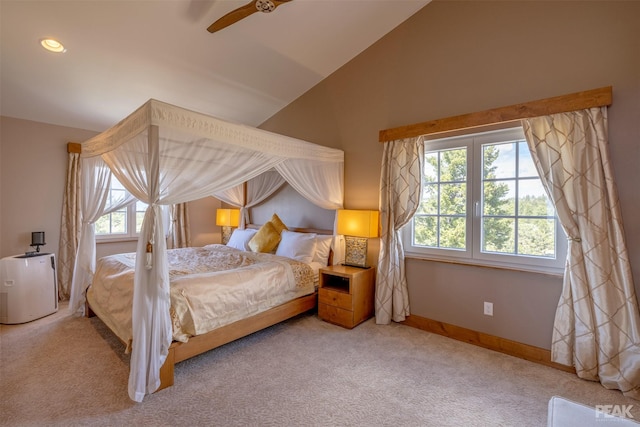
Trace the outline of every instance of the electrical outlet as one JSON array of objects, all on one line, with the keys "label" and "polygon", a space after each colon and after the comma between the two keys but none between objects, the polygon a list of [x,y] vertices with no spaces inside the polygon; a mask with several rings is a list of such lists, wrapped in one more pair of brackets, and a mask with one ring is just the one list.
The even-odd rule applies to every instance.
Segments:
[{"label": "electrical outlet", "polygon": [[484,302],[484,315],[493,316],[493,303],[491,302]]}]

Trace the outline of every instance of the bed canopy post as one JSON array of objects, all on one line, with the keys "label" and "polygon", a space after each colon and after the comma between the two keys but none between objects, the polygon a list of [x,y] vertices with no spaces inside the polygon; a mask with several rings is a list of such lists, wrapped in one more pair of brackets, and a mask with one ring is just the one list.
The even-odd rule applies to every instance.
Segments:
[{"label": "bed canopy post", "polygon": [[129,395],[132,400],[141,402],[146,394],[152,393],[160,387],[160,370],[167,356],[172,339],[172,332],[169,312],[170,304],[168,267],[166,249],[166,243],[163,237],[163,219],[160,211],[159,130],[158,125],[150,125],[148,129],[147,142],[148,155],[146,165],[146,198],[147,206],[137,246],[136,257],[137,261],[135,270],[132,314],[133,342],[130,365],[129,388]]}]

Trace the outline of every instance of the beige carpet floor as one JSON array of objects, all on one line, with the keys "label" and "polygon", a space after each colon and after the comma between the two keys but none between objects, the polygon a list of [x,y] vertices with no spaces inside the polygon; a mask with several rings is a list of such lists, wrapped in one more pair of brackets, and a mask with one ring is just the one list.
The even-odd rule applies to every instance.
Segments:
[{"label": "beige carpet floor", "polygon": [[69,317],[63,304],[58,313],[24,325],[0,325],[0,426],[376,426],[546,426],[547,403],[554,394],[590,405],[618,404],[633,405],[631,412],[636,420],[640,419],[640,403],[626,398],[619,392],[606,390],[600,384],[581,380],[574,375],[398,324],[379,326],[371,319],[351,331],[320,321],[314,313],[301,316],[176,365],[175,386],[149,396],[141,403],[133,403],[127,396],[128,360],[122,346],[100,320]]}]

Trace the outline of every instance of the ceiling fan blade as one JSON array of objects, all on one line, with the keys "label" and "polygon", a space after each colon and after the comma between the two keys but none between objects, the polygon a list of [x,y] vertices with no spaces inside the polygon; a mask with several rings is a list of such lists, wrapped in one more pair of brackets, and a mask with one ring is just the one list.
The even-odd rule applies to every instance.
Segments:
[{"label": "ceiling fan blade", "polygon": [[[253,1],[228,13],[209,26],[207,30],[211,33],[213,33],[233,24],[245,18],[258,11],[267,13],[270,12],[280,5],[292,1],[290,0],[253,0]],[[266,3],[270,3],[270,9]],[[259,4],[260,8],[257,4]]]},{"label": "ceiling fan blade", "polygon": [[253,0],[252,2],[247,4],[228,13],[222,17],[217,20],[206,29],[211,33],[213,33],[229,26],[240,20],[245,18],[258,11],[255,5],[258,0]]}]

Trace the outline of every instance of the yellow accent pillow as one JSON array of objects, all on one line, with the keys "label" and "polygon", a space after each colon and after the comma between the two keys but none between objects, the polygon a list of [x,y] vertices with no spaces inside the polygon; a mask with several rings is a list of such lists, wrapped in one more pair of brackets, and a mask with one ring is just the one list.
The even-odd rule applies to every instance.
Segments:
[{"label": "yellow accent pillow", "polygon": [[254,252],[261,252],[268,253],[273,251],[277,246],[281,239],[280,233],[277,230],[271,221],[265,223],[251,239],[248,244],[249,248]]},{"label": "yellow accent pillow", "polygon": [[288,230],[287,226],[282,222],[278,215],[274,213],[271,218],[270,221],[273,225],[279,234],[281,234],[283,230]]}]

